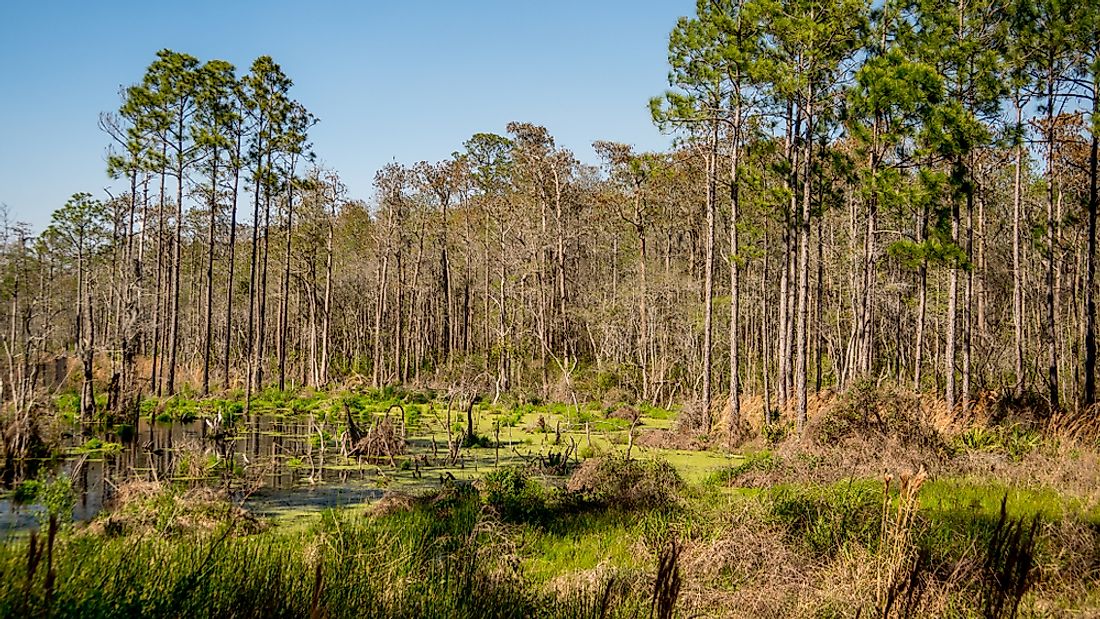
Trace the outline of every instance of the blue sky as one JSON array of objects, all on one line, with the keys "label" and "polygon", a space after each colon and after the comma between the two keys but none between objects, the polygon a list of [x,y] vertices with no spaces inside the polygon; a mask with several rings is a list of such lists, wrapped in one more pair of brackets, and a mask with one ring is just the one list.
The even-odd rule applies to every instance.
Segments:
[{"label": "blue sky", "polygon": [[374,171],[391,160],[407,163],[445,158],[475,131],[499,132],[512,120],[540,123],[584,161],[595,160],[589,144],[596,139],[622,141],[644,149],[664,148],[670,142],[650,122],[646,100],[666,89],[666,39],[678,16],[693,12],[693,1],[561,0],[554,2],[260,2],[227,0],[186,2],[50,2],[11,0],[0,4],[0,203],[6,204],[12,218],[43,228],[52,212],[77,190],[104,196],[103,187],[122,187],[105,175],[106,137],[96,126],[99,112],[117,109],[119,87],[138,81],[157,50],[166,47],[205,59],[224,58],[244,70],[257,55],[270,54],[294,81],[293,95],[322,120],[310,134],[322,163],[340,172],[354,197],[370,198]]}]

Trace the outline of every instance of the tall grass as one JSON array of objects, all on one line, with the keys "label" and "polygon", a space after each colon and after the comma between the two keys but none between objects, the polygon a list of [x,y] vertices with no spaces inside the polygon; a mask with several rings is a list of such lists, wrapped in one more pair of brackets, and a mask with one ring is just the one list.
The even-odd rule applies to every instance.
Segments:
[{"label": "tall grass", "polygon": [[187,616],[251,617],[607,617],[638,616],[646,601],[630,597],[626,589],[608,581],[564,597],[544,592],[524,578],[517,559],[491,519],[482,518],[479,497],[469,492],[452,492],[409,511],[373,518],[354,517],[346,513],[327,512],[309,531],[276,531],[248,536],[237,535],[233,521],[212,534],[164,539],[152,536],[102,537],[78,535],[49,542],[50,568],[28,569],[28,556],[41,555],[44,544],[27,540],[6,544],[0,551],[0,615],[16,617],[164,617]]}]

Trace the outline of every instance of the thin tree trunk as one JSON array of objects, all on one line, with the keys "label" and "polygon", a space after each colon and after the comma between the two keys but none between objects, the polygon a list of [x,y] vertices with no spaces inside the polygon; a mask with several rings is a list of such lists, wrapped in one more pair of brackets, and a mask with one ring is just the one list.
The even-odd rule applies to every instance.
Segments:
[{"label": "thin tree trunk", "polygon": [[730,323],[730,395],[729,399],[730,409],[729,430],[732,438],[739,429],[741,413],[740,408],[740,325],[739,321],[740,305],[739,287],[740,265],[738,238],[738,221],[740,205],[739,181],[740,149],[742,114],[742,104],[739,98],[735,108],[735,113],[730,168],[730,195],[731,205],[730,228],[730,288],[731,292]]},{"label": "thin tree trunk", "polygon": [[214,247],[217,212],[217,167],[219,154],[216,146],[212,152],[211,191],[209,206],[209,216],[207,242],[207,250],[204,333],[203,344],[203,363],[201,393],[205,396],[209,391],[213,320],[213,281]]},{"label": "thin tree trunk", "polygon": [[[1097,355],[1095,291],[1096,281],[1097,228],[1098,206],[1098,160],[1100,153],[1100,138],[1095,127],[1090,127],[1091,139],[1089,161],[1088,228],[1088,242],[1085,291],[1084,289],[1085,322],[1084,401],[1085,407],[1090,407],[1096,403],[1096,359]],[[1093,75],[1092,112],[1094,117],[1100,117],[1100,75]]]},{"label": "thin tree trunk", "polygon": [[238,192],[240,171],[241,131],[237,130],[237,136],[236,151],[234,155],[233,172],[233,183],[231,201],[231,214],[229,222],[228,258],[226,288],[225,337],[223,356],[223,368],[224,388],[227,392],[231,388],[230,365],[230,358],[233,327],[233,294],[235,263],[236,237],[236,222],[238,203]]},{"label": "thin tree trunk", "polygon": [[285,241],[285,258],[281,289],[278,356],[279,370],[278,380],[279,390],[285,390],[286,384],[287,338],[289,328],[288,321],[289,297],[293,229],[294,173],[294,164],[292,163],[288,171],[287,188],[287,202],[286,209],[287,215]]},{"label": "thin tree trunk", "polygon": [[[807,412],[807,352],[808,336],[807,327],[809,307],[808,302],[809,251],[810,223],[810,206],[812,184],[813,128],[813,110],[809,107],[806,111],[806,154],[801,213],[799,220],[798,248],[799,256],[797,295],[798,308],[796,316],[795,386],[797,402],[796,424],[798,437],[802,437],[805,428]],[[807,101],[813,101],[813,89],[812,84],[808,90]]]},{"label": "thin tree trunk", "polygon": [[[1022,396],[1024,388],[1024,335],[1023,280],[1021,264],[1022,195],[1023,142],[1021,136],[1015,147],[1014,176],[1013,188],[1012,257],[1013,292],[1014,361],[1015,380],[1014,391],[1017,397]],[[1022,131],[1022,106],[1017,99],[1015,106],[1017,127]]]},{"label": "thin tree trunk", "polygon": [[712,365],[713,301],[714,246],[715,234],[716,186],[718,146],[718,127],[716,121],[712,128],[709,140],[706,165],[707,169],[706,214],[707,234],[705,248],[704,279],[704,328],[702,398],[703,413],[707,432],[711,429]]},{"label": "thin tree trunk", "polygon": [[1058,367],[1056,293],[1056,233],[1057,223],[1055,215],[1054,152],[1055,137],[1053,111],[1054,102],[1053,73],[1049,73],[1047,81],[1047,116],[1046,120],[1047,142],[1047,221],[1046,294],[1046,308],[1045,323],[1048,372],[1048,395],[1052,409],[1056,410],[1060,409]]}]

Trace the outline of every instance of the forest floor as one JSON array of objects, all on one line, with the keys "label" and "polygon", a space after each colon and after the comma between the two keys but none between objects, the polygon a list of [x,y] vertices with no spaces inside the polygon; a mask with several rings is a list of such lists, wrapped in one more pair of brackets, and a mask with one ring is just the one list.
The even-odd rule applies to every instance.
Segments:
[{"label": "forest floor", "polygon": [[[729,427],[721,420],[710,434],[686,427],[691,413],[617,404],[492,404],[407,392],[262,394],[250,406],[253,414],[307,421],[298,442],[284,442],[272,459],[291,469],[339,468],[368,471],[358,482],[380,489],[381,499],[349,501],[334,510],[311,504],[252,510],[240,495],[260,462],[228,467],[211,457],[208,470],[162,470],[118,483],[107,508],[88,523],[67,523],[60,481],[38,480],[39,502],[60,505],[58,530],[11,537],[0,549],[0,616],[129,616],[642,617],[824,617],[921,617],[1100,616],[1100,446],[1094,417],[1042,418],[992,404],[965,420],[951,419],[909,394],[867,387],[817,403],[801,440],[783,420],[763,431],[749,412],[735,448],[728,446]],[[240,416],[240,402],[227,399],[153,401],[145,413],[166,423]],[[109,459],[112,441],[94,437],[69,449]],[[231,460],[241,456],[225,446],[209,448]],[[219,477],[220,484],[194,484],[202,476]],[[230,445],[244,437],[226,432]]]}]

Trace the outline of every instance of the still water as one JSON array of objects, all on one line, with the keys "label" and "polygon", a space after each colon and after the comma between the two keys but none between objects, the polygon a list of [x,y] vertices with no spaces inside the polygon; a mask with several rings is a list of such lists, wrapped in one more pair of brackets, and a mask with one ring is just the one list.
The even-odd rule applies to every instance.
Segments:
[{"label": "still water", "polygon": [[[220,431],[217,425],[203,419],[187,422],[155,422],[142,418],[135,434],[126,441],[114,434],[75,429],[63,439],[66,447],[82,446],[90,436],[99,436],[105,441],[123,444],[117,453],[92,452],[55,459],[40,465],[71,478],[77,499],[73,515],[76,521],[88,521],[109,506],[117,486],[131,480],[168,481],[189,486],[205,485],[228,488],[232,496],[260,515],[295,509],[318,509],[357,503],[382,495],[376,479],[377,466],[348,460],[341,453],[335,427],[310,418],[291,418],[258,415],[240,420],[229,431]],[[0,500],[0,532],[13,532],[37,526],[35,515],[44,508],[37,504],[17,505],[9,496]]]}]

